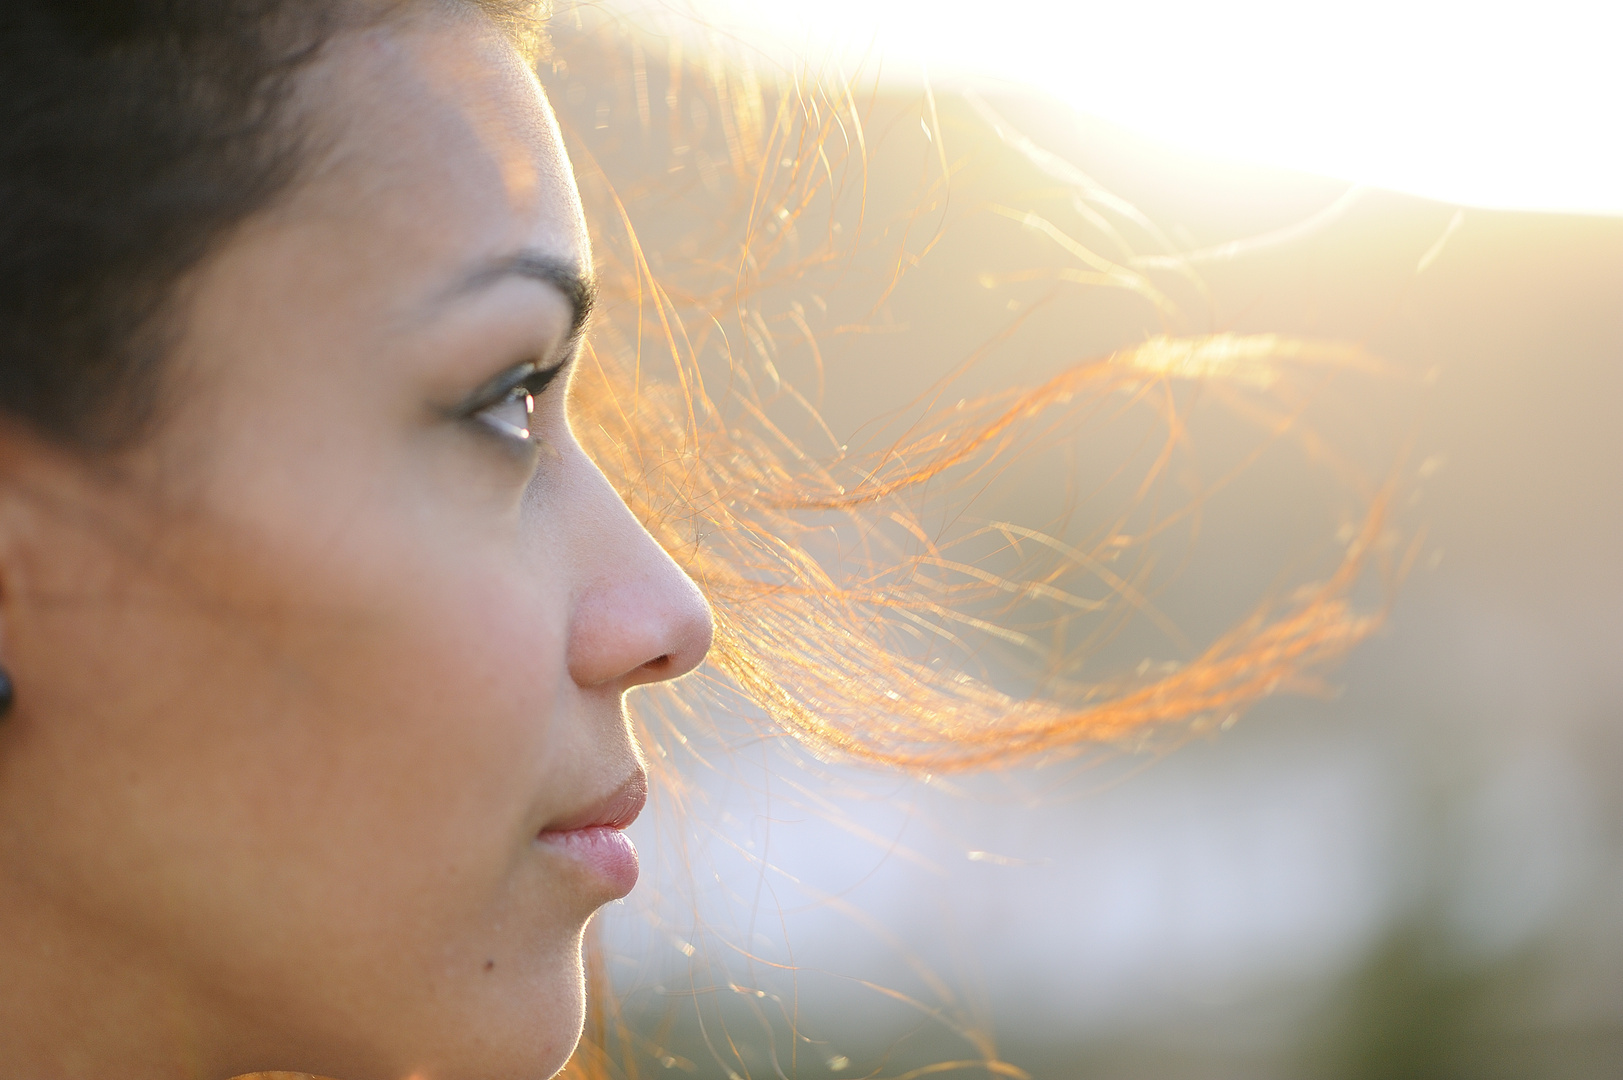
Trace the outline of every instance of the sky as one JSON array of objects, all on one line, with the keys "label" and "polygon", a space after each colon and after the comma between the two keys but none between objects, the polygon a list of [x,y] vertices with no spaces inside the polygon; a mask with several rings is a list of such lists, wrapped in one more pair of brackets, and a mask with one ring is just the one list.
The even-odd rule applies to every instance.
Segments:
[{"label": "sky", "polygon": [[1469,206],[1623,215],[1623,4],[1592,0],[1544,0],[1540,3],[1442,0],[1231,0],[1207,4],[1178,0],[1000,0],[995,4],[906,0],[633,0],[740,38],[784,62],[818,69],[879,71],[883,79],[915,80],[925,72],[935,84],[1026,85],[1085,112],[1190,151],[1379,186]]}]

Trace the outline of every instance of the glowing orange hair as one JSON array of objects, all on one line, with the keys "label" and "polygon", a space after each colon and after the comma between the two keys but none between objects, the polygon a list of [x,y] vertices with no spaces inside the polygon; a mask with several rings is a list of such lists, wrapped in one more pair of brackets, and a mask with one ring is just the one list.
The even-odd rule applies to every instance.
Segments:
[{"label": "glowing orange hair", "polygon": [[[969,769],[1101,745],[1138,746],[1153,733],[1204,728],[1302,679],[1368,635],[1376,620],[1349,607],[1349,595],[1375,549],[1389,550],[1387,487],[1362,484],[1363,517],[1333,571],[1253,615],[1175,669],[1044,696],[1010,696],[984,681],[893,648],[892,630],[933,634],[940,642],[994,641],[1041,656],[1047,643],[1016,623],[1031,603],[1105,617],[1121,607],[1145,612],[1149,601],[1120,566],[1122,557],[1168,527],[1176,512],[1133,534],[1105,527],[1080,544],[1011,522],[988,522],[948,539],[925,523],[919,507],[951,497],[942,489],[987,476],[1032,444],[1101,411],[1137,406],[1159,415],[1166,442],[1136,487],[1140,499],[1162,480],[1187,434],[1174,388],[1193,384],[1221,394],[1272,437],[1295,438],[1333,464],[1333,452],[1297,423],[1301,380],[1327,371],[1382,371],[1380,363],[1357,346],[1264,335],[1159,336],[1071,366],[1038,385],[1008,388],[909,417],[902,435],[856,451],[834,446],[818,455],[779,428],[761,390],[795,400],[815,423],[817,410],[779,375],[758,298],[845,258],[835,232],[794,252],[789,236],[865,168],[861,110],[850,85],[761,84],[757,76],[709,56],[687,60],[676,41],[662,74],[671,114],[691,95],[721,119],[714,164],[728,170],[728,190],[715,198],[717,219],[741,226],[719,236],[733,251],[697,251],[686,268],[656,272],[639,232],[639,217],[658,215],[665,175],[616,176],[581,131],[568,132],[597,245],[604,304],[577,378],[572,405],[577,435],[641,519],[701,586],[714,608],[717,633],[706,676],[738,691],[819,755],[933,772]],[[646,115],[650,76],[640,41],[599,31],[564,35],[549,80],[558,99],[584,78],[601,90],[605,64]],[[1171,306],[1144,273],[1100,255],[1033,213],[1025,223],[1056,235],[1066,262],[1051,273],[1124,289]],[[991,534],[1032,576],[987,571],[956,554]],[[834,569],[809,537],[845,529],[868,545],[868,555]],[[819,352],[802,307],[790,300],[787,321]],[[1087,595],[1071,581],[1098,585]]]},{"label": "glowing orange hair", "polygon": [[[1315,686],[1315,674],[1373,631],[1379,611],[1358,611],[1351,596],[1374,559],[1389,585],[1412,552],[1391,530],[1395,480],[1368,481],[1301,420],[1314,386],[1343,373],[1384,371],[1361,347],[1260,334],[1188,333],[1152,268],[1199,282],[1143,217],[1080,175],[1048,170],[1075,202],[1077,228],[1008,202],[979,207],[1051,242],[1052,260],[1018,276],[1066,287],[1118,289],[1150,306],[1162,332],[1073,364],[1042,382],[963,397],[948,390],[978,353],[863,447],[847,448],[825,428],[813,401],[781,373],[791,351],[816,380],[834,340],[876,325],[813,326],[822,289],[869,289],[874,320],[908,269],[930,256],[930,216],[946,204],[957,167],[944,150],[938,102],[925,90],[915,113],[931,146],[909,205],[888,214],[874,207],[869,109],[854,80],[803,72],[767,78],[718,46],[697,51],[680,33],[657,37],[565,10],[541,73],[561,113],[594,237],[604,302],[573,389],[574,430],[636,514],[701,587],[715,610],[716,642],[703,672],[642,700],[637,719],[655,771],[674,769],[661,748],[686,741],[705,716],[694,697],[738,695],[818,757],[936,774],[1113,749],[1159,748],[1222,725],[1277,690]],[[1175,525],[1198,515],[1208,490],[1163,513],[1150,509],[1189,442],[1184,403],[1190,388],[1220,400],[1270,442],[1294,441],[1354,493],[1357,507],[1332,566],[1265,604],[1179,663],[1146,664],[1113,678],[1075,679],[1072,658],[1135,617],[1157,618],[1148,580],[1152,548]],[[949,512],[962,493],[994,481],[1009,462],[1095,420],[1144,411],[1160,425],[1161,441],[1121,510],[1098,517],[1080,540],[1005,519],[965,524]],[[586,1038],[568,1070],[572,1077],[636,1071],[631,1034],[598,994]],[[1038,691],[1010,693],[976,671],[1024,664]],[[1125,237],[1135,232],[1161,247],[1150,259],[1136,259]],[[850,268],[877,252],[889,270],[864,277]],[[789,415],[820,436],[821,450],[784,427]]]}]

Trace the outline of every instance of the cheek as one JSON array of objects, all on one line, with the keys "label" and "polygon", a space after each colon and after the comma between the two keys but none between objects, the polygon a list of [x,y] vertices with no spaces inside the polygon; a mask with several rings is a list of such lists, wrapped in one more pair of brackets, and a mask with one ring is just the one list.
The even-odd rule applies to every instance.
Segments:
[{"label": "cheek", "polygon": [[275,768],[256,768],[254,787],[278,812],[293,816],[288,831],[327,836],[339,879],[410,886],[417,878],[437,874],[500,874],[517,846],[539,826],[531,823],[568,732],[563,622],[557,601],[491,554],[447,563],[402,559],[395,567],[375,558],[368,571],[308,596],[312,617],[279,624],[279,660],[250,672],[287,703],[274,720],[275,746],[256,738],[256,747]]},{"label": "cheek", "polygon": [[579,1029],[579,933],[591,909],[538,865],[532,837],[548,819],[581,798],[573,777],[594,738],[565,669],[566,600],[533,560],[497,548],[437,544],[420,532],[401,531],[306,547],[285,535],[272,553],[244,550],[214,536],[192,568],[231,568],[232,590],[200,595],[128,562],[94,584],[97,604],[38,603],[8,645],[34,677],[0,784],[0,821],[25,825],[0,837],[8,867],[33,867],[35,895],[122,943],[141,941],[154,969],[168,967],[215,999],[321,1043],[405,1047],[450,1062],[469,1056],[471,1037],[533,1055],[549,1047],[561,1063]]},{"label": "cheek", "polygon": [[302,675],[297,707],[290,710],[289,754],[306,762],[312,773],[324,775],[335,800],[352,801],[355,818],[375,817],[383,831],[410,822],[423,844],[438,835],[462,844],[474,840],[458,832],[499,824],[509,831],[536,797],[538,781],[552,771],[569,706],[563,674],[564,634],[547,598],[506,579],[442,573],[435,580],[411,579],[409,594],[390,605],[381,597],[361,615],[337,628],[316,625],[287,643],[286,652]]},{"label": "cheek", "polygon": [[[207,546],[234,583],[228,594],[194,595],[133,564],[119,570],[130,595],[91,606],[41,605],[18,642],[20,666],[35,673],[31,706],[44,722],[32,725],[27,784],[51,806],[34,820],[54,823],[30,838],[59,891],[97,898],[149,937],[184,939],[178,949],[268,965],[277,950],[342,953],[412,954],[421,965],[504,910],[525,873],[530,839],[548,812],[553,779],[568,759],[572,710],[564,664],[565,612],[545,581],[494,549],[442,559],[431,542],[405,545],[373,536],[354,540],[366,559],[344,558],[344,544],[306,550],[286,537],[273,554],[246,552],[217,537]],[[530,920],[534,948],[552,949],[579,926],[580,912]],[[91,668],[66,669],[66,657]]]}]

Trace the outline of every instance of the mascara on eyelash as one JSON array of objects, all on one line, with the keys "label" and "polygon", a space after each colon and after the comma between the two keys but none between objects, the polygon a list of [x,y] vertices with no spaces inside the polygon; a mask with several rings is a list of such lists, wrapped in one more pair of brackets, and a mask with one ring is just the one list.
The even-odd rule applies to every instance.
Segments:
[{"label": "mascara on eyelash", "polygon": [[532,397],[540,395],[569,364],[567,359],[544,369],[533,361],[517,365],[502,372],[488,380],[467,397],[457,411],[463,415],[472,416],[484,410],[501,405],[518,389],[525,389]]}]

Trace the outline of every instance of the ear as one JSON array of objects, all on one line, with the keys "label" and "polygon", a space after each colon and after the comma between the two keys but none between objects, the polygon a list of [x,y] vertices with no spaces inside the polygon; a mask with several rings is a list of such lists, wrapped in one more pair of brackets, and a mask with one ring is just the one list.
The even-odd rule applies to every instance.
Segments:
[{"label": "ear", "polygon": [[29,425],[0,414],[0,663],[14,689],[19,680],[15,669],[16,623],[21,605],[29,598],[51,594],[52,569],[64,574],[73,574],[69,545],[64,546],[68,526],[82,528],[94,515],[95,470],[86,460],[37,434]]},{"label": "ear", "polygon": [[17,682],[10,645],[14,598],[17,594],[15,582],[22,570],[21,539],[32,531],[37,509],[29,507],[25,494],[29,484],[20,482],[31,470],[23,466],[32,456],[31,445],[38,441],[30,437],[13,421],[0,418],[0,733],[3,733],[14,706]]},{"label": "ear", "polygon": [[38,438],[17,421],[0,416],[0,724],[10,715],[14,703],[16,682],[11,645],[13,617],[16,597],[26,591],[18,586],[26,576],[24,551],[33,546],[29,541],[36,534],[40,509],[36,504],[41,459],[53,456]]}]

